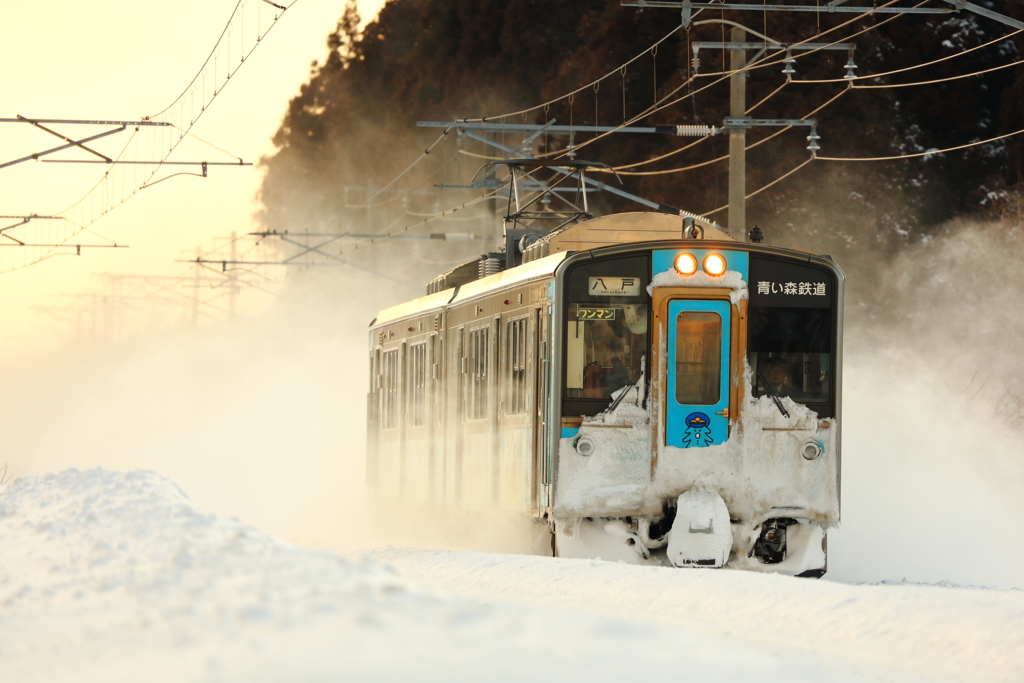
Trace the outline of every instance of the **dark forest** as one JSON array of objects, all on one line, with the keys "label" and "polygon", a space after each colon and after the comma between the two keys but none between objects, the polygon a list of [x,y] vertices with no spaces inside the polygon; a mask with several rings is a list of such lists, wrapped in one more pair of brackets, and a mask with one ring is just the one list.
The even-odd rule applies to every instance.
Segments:
[{"label": "dark forest", "polygon": [[[648,110],[660,98],[697,93],[633,122],[637,125],[720,124],[729,111],[729,81],[705,88],[716,77],[693,74],[692,41],[728,41],[728,31],[720,22],[678,30],[654,51],[649,48],[679,24],[679,10],[623,7],[610,0],[390,0],[362,32],[353,2],[343,9],[336,29],[327,39],[328,57],[312,66],[309,80],[291,102],[274,140],[278,153],[263,160],[267,172],[261,195],[265,225],[284,231],[345,208],[341,187],[357,182],[383,184],[415,158],[438,132],[414,127],[417,120],[493,117],[493,121],[618,125]],[[890,86],[850,89],[844,77],[848,53],[820,51],[798,57],[791,83],[786,83],[780,52],[747,78],[748,108],[774,93],[750,115],[765,118],[801,118],[830,100],[816,115],[821,157],[852,158],[896,156],[947,149],[1024,129],[1024,65],[995,69],[1018,61],[1024,49],[1024,35],[1002,24],[967,12],[944,15],[816,15],[807,13],[707,11],[695,18],[737,21],[782,43],[847,40],[855,44],[856,76],[905,71],[854,81],[859,86]],[[952,152],[890,161],[858,162],[817,160],[748,201],[748,225],[763,225],[770,238],[803,239],[834,250],[836,243],[893,247],[932,236],[954,217],[997,215],[1018,202],[1024,179],[1024,134]],[[583,135],[577,137],[581,157],[621,169],[623,188],[645,198],[706,215],[726,203],[728,160],[673,172],[727,155],[727,136],[713,136],[693,145],[695,139],[660,135],[612,135],[589,144]],[[763,187],[808,159],[806,128],[761,129],[748,133],[748,146],[779,133],[747,152],[747,192]],[[721,72],[728,53],[701,50],[698,74]],[[626,200],[603,194],[596,199],[599,213],[640,209]],[[982,4],[1014,18],[1024,19],[1024,2],[993,0]],[[533,151],[562,150],[570,140],[553,134],[539,139]],[[615,75],[569,99],[559,97],[610,72]],[[552,101],[549,107],[502,119],[502,114]],[[924,81],[943,81],[909,88],[891,85]],[[720,210],[709,217],[724,223],[727,214]],[[642,53],[626,70],[617,67]],[[954,56],[923,68],[910,67]],[[979,76],[947,79],[993,69]],[[994,40],[991,46],[959,54]]]}]

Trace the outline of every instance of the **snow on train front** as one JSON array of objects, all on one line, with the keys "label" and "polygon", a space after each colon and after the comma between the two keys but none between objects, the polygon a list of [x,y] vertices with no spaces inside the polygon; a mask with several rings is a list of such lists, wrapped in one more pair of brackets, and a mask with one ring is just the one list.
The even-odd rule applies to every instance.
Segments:
[{"label": "snow on train front", "polygon": [[557,555],[685,566],[729,567],[820,577],[826,570],[825,534],[839,522],[839,422],[843,273],[825,257],[722,240],[639,251],[635,245],[598,250],[563,264],[556,288],[556,348],[562,346],[561,367],[554,370],[561,407],[561,432],[553,437],[557,463],[551,514]]}]

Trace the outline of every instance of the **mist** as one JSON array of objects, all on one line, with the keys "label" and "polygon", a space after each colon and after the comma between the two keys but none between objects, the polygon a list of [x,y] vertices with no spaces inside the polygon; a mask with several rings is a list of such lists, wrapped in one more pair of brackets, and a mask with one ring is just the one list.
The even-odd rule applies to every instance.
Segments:
[{"label": "mist", "polygon": [[242,520],[306,546],[336,546],[343,531],[354,528],[349,517],[363,508],[366,368],[365,330],[377,307],[389,305],[403,295],[360,275],[353,290],[351,273],[315,271],[296,278],[258,319],[237,318],[206,329],[182,328],[158,332],[131,341],[84,347],[5,364],[3,405],[4,455],[11,476],[37,475],[69,468],[149,469],[171,478],[204,510]]},{"label": "mist", "polygon": [[[472,541],[428,532],[432,525],[400,525],[369,514],[364,483],[367,325],[379,309],[416,295],[370,275],[314,269],[292,278],[266,312],[201,329],[177,328],[110,345],[75,348],[6,361],[0,411],[5,447],[0,463],[8,463],[9,476],[41,475],[69,468],[149,469],[174,479],[203,510],[236,518],[304,546],[343,551],[395,542],[470,547]],[[995,221],[987,224],[955,223],[940,238],[905,247],[896,259],[867,258],[843,263],[849,277],[844,382],[842,525],[829,535],[829,579],[845,581],[899,580],[1024,587],[1024,554],[1016,534],[1024,515],[1020,404],[1014,403],[1024,366],[1016,345],[1024,323],[1012,301],[1024,275],[1015,267],[1012,248],[1020,236],[1010,223]],[[443,266],[419,264],[418,269],[440,270]],[[412,278],[407,267],[394,272]]]},{"label": "mist", "polygon": [[886,258],[875,249],[861,248],[841,264],[848,274],[847,325],[845,337],[842,526],[829,537],[830,578],[859,581],[902,580],[1024,587],[1024,550],[1016,538],[1024,512],[1024,460],[1021,388],[1024,384],[1024,359],[1019,350],[1024,318],[1017,300],[1024,278],[1018,259],[1024,237],[1018,214],[988,221],[956,220],[928,239],[901,247],[894,257]]}]

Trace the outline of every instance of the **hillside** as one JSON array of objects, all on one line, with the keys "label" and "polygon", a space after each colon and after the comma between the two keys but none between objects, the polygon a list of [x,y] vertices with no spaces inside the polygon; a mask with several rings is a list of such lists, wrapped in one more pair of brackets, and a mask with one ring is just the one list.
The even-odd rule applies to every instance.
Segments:
[{"label": "hillside", "polygon": [[[415,128],[415,121],[494,116],[554,100],[547,109],[530,111],[527,122],[618,125],[670,97],[693,73],[692,42],[727,39],[724,24],[713,23],[674,32],[651,54],[650,47],[679,25],[676,10],[627,8],[608,1],[390,0],[360,34],[351,3],[327,41],[331,52],[292,101],[274,141],[279,151],[263,161],[268,169],[261,196],[267,227],[293,230],[337,214],[354,203],[346,189],[365,183],[381,186],[416,157],[438,133]],[[1002,24],[968,13],[940,16],[878,15],[861,19],[846,13],[817,18],[805,13],[707,12],[696,18],[738,21],[781,42],[834,42],[853,37],[858,76],[896,71],[949,57],[930,66],[855,82],[859,87],[942,80],[929,86],[846,89],[846,51],[799,55],[793,82],[786,84],[779,58],[748,77],[748,106],[774,94],[754,111],[757,117],[801,118],[836,97],[816,115],[823,157],[889,157],[952,147],[1024,129],[1024,66],[998,69],[974,77],[943,80],[1016,62],[1024,50],[1024,34],[963,54],[1013,31]],[[748,224],[760,224],[779,240],[798,237],[833,253],[851,245],[893,247],[936,232],[951,217],[998,212],[1024,181],[1024,135],[955,152],[904,160],[864,163],[818,161],[749,201]],[[710,138],[660,161],[638,165],[692,143],[693,139],[654,135],[614,135],[590,145],[582,134],[574,142],[588,145],[579,157],[650,175],[621,175],[624,189],[651,200],[707,214],[727,202],[727,164],[724,160],[687,171],[669,172],[725,156],[726,138]],[[728,112],[728,82],[708,76],[697,78],[669,99],[695,89],[696,94],[635,121],[637,125],[696,123],[718,125]],[[748,192],[770,183],[807,159],[806,128],[789,130],[748,151]],[[699,53],[701,75],[722,71],[723,52],[706,48]],[[602,195],[596,199],[599,212],[636,209],[628,200]],[[1008,15],[1024,19],[1021,3],[998,0],[982,3]],[[534,152],[563,149],[570,140],[553,134],[537,141]],[[569,99],[559,97],[612,71],[615,75]],[[779,132],[761,127],[749,134],[748,145]],[[462,171],[465,183],[481,162],[469,158]],[[617,67],[638,55],[644,55],[621,73]],[[464,140],[459,152],[482,153]],[[386,226],[371,222],[369,231],[382,232]],[[494,119],[511,123],[525,120],[517,116]],[[712,215],[724,222],[725,211]]]}]

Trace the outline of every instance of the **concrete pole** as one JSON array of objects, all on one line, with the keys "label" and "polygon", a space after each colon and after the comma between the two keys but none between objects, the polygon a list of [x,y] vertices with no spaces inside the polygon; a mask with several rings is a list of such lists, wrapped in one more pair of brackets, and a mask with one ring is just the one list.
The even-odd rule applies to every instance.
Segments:
[{"label": "concrete pole", "polygon": [[[745,169],[745,154],[746,140],[745,129],[729,133],[729,151],[728,232],[736,239],[742,241],[746,240]],[[746,113],[746,72],[734,74],[730,78],[730,117],[744,117]],[[730,69],[735,71],[746,66],[745,50],[730,50]],[[745,42],[745,30],[734,26],[731,32],[731,41],[735,43]]]},{"label": "concrete pole", "polygon": [[194,290],[192,306],[192,323],[193,327],[198,327],[199,321],[199,302],[200,292],[199,292],[201,272],[201,265],[199,261],[201,257],[201,251],[198,246],[196,249],[196,263],[194,271],[194,279],[193,286]]},{"label": "concrete pole", "polygon": [[[233,265],[229,276],[230,296],[230,315],[233,319],[236,314],[236,300],[238,292],[237,281],[237,265]],[[231,234],[230,251],[230,259],[232,262],[237,261],[237,249],[236,234],[233,230]]]}]

